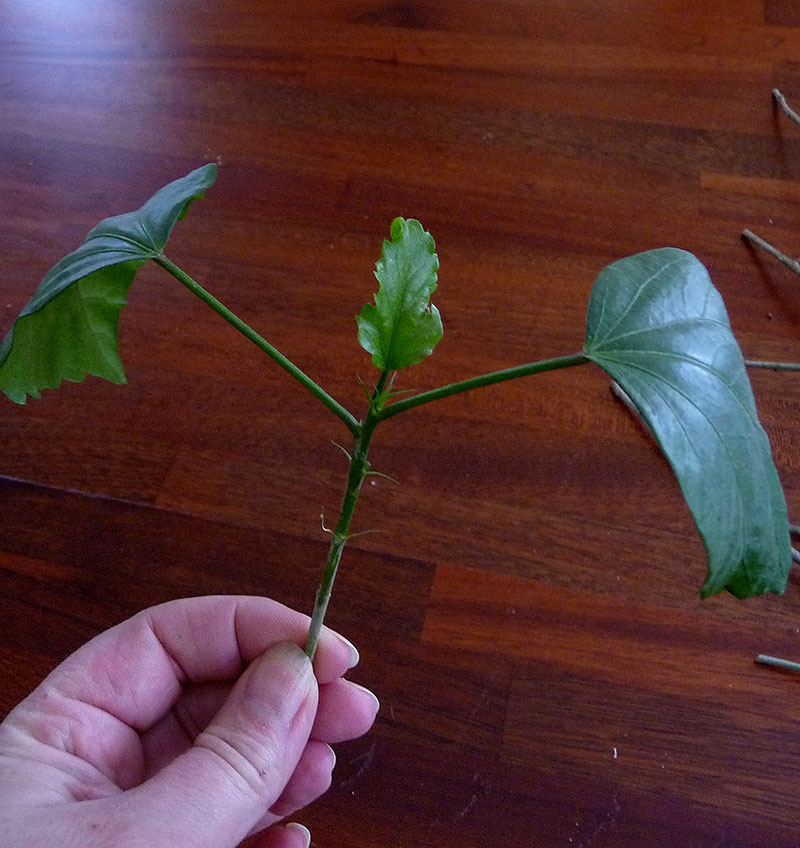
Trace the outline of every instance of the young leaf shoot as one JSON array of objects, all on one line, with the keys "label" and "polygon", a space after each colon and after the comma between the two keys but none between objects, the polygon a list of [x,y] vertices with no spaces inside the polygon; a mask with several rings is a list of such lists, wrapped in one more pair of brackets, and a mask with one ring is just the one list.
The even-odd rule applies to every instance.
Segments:
[{"label": "young leaf shoot", "polygon": [[443,334],[441,318],[436,307],[430,303],[430,298],[437,285],[438,259],[433,238],[423,228],[419,221],[397,218],[391,224],[391,241],[384,241],[382,255],[376,266],[375,275],[379,282],[379,289],[375,296],[375,305],[366,304],[357,318],[359,343],[371,355],[373,363],[381,372],[397,371],[418,363],[431,353]]}]

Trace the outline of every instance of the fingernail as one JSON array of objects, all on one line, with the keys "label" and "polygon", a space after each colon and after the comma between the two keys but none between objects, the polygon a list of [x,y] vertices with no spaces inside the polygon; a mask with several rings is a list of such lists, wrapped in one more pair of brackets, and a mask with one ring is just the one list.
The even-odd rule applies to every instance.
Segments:
[{"label": "fingernail", "polygon": [[309,830],[303,825],[299,823],[292,822],[284,826],[286,830],[295,831],[304,838],[304,848],[309,848],[311,841],[311,835]]},{"label": "fingernail", "polygon": [[360,660],[360,655],[355,645],[343,636],[337,633],[338,638],[346,645],[350,652],[351,658],[348,668],[351,669],[357,666]]},{"label": "fingernail", "polygon": [[258,713],[282,716],[288,720],[292,719],[308,696],[313,684],[314,678],[312,666],[304,652],[295,644],[286,642],[276,644],[255,661],[250,669],[244,693],[245,699]]}]

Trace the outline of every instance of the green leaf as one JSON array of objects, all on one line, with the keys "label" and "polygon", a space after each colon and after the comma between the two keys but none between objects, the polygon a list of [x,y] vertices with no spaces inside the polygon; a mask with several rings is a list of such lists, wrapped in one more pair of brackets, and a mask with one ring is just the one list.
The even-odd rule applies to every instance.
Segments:
[{"label": "green leaf", "polygon": [[704,597],[725,590],[739,597],[784,591],[792,559],[786,505],[767,436],[760,425],[743,357],[733,335],[723,301],[702,264],[693,255],[670,247],[636,255],[612,264],[597,277],[588,308],[585,354],[619,383],[653,433],[674,470],[708,553],[708,575],[701,592]]},{"label": "green leaf", "polygon": [[429,299],[437,284],[438,259],[433,238],[417,220],[397,218],[391,224],[391,241],[384,241],[381,259],[377,262],[375,275],[380,285],[375,297],[375,305],[366,304],[357,318],[359,342],[366,351],[372,354],[373,364],[382,371],[399,370],[417,363],[430,354],[442,336],[442,325],[439,312]]},{"label": "green leaf", "polygon": [[88,375],[102,377],[116,383],[125,383],[125,374],[117,351],[117,334],[120,312],[126,301],[128,290],[137,270],[148,259],[161,255],[175,223],[184,217],[190,203],[201,196],[215,181],[216,165],[208,164],[169,184],[157,192],[137,211],[105,219],[89,233],[84,243],[54,266],[45,277],[32,299],[22,310],[0,347],[0,390],[16,403],[24,403],[28,395],[38,398],[42,389],[58,387],[63,380],[80,382]]}]

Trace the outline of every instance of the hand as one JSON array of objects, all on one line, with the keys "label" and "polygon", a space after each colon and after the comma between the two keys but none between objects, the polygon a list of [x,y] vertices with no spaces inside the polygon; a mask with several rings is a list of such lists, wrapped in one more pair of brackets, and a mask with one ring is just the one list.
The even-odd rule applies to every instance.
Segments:
[{"label": "hand", "polygon": [[248,848],[306,848],[309,832],[300,826],[275,824],[327,790],[335,758],[329,745],[367,732],[378,710],[377,698],[342,677],[359,659],[354,647],[333,632],[324,628],[313,667],[300,648],[308,631],[308,618],[273,601],[252,597],[210,597],[176,601],[148,609],[90,641],[59,666],[0,725],[0,845],[27,848],[58,846],[97,848],[234,848],[249,835]]}]

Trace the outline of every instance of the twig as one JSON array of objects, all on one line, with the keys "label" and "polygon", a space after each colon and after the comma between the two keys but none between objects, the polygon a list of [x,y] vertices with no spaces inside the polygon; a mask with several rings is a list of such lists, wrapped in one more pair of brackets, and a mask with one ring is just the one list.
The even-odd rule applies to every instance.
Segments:
[{"label": "twig", "polygon": [[766,655],[761,654],[756,657],[756,663],[796,672],[800,672],[800,663]]},{"label": "twig", "polygon": [[[800,274],[800,262],[788,256],[746,228],[741,235],[768,252],[796,273]],[[796,124],[800,125],[800,116],[788,104],[784,96],[778,88],[772,90],[773,98],[784,113]]]},{"label": "twig", "polygon": [[800,371],[800,363],[784,362],[776,362],[756,360],[744,360],[747,367],[769,369],[777,371]]},{"label": "twig", "polygon": [[772,255],[797,274],[800,275],[800,262],[788,256],[748,229],[744,229],[742,233],[743,237],[760,247]]},{"label": "twig", "polygon": [[[765,240],[748,229],[744,229],[742,235],[745,239],[760,247],[780,261],[796,274],[800,275],[800,262],[788,256]],[[753,360],[744,360],[747,367],[769,369],[777,371],[800,371],[800,364],[796,363]],[[792,113],[796,118],[800,117]]]},{"label": "twig", "polygon": [[777,88],[772,91],[773,97],[782,110],[791,120],[800,125],[800,117],[788,104],[783,94]]},{"label": "twig", "polygon": [[615,380],[611,380],[611,389],[616,398],[621,401],[626,408],[638,419],[641,420],[639,413],[629,396]]},{"label": "twig", "polygon": [[[793,547],[791,547],[792,561],[796,563],[800,563],[800,551]],[[790,524],[789,529],[790,536],[796,536],[800,535],[800,526],[796,525]]]}]

